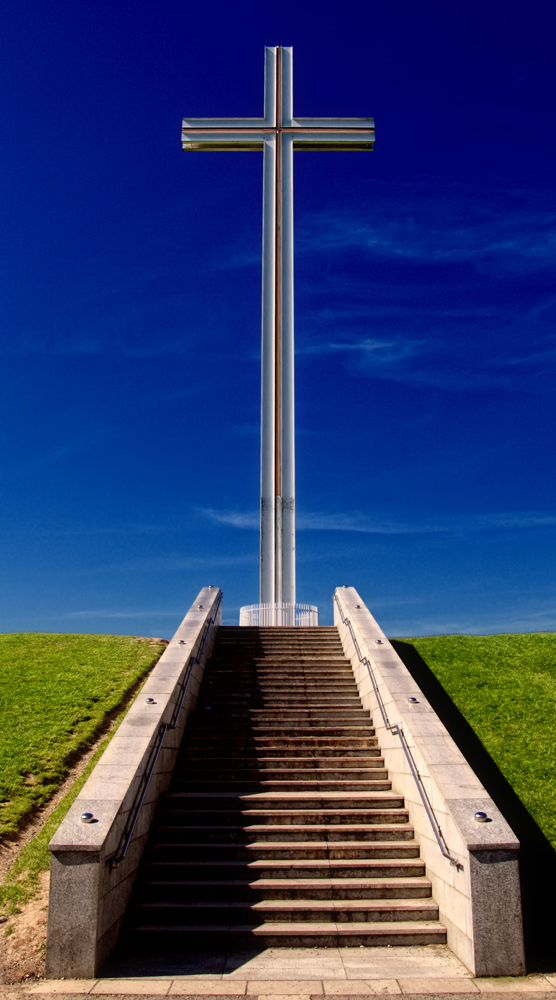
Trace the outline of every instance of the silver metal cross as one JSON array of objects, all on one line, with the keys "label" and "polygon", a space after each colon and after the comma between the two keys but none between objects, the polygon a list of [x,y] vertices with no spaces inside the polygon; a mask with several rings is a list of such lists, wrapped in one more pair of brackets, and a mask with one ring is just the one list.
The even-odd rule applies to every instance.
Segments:
[{"label": "silver metal cross", "polygon": [[294,449],[294,305],[293,280],[293,150],[372,150],[374,146],[374,119],[294,119],[292,107],[292,49],[287,47],[265,47],[265,91],[263,119],[183,119],[182,144],[184,150],[264,150],[263,211],[262,372],[261,449],[261,542],[260,603],[295,603],[295,472]]}]

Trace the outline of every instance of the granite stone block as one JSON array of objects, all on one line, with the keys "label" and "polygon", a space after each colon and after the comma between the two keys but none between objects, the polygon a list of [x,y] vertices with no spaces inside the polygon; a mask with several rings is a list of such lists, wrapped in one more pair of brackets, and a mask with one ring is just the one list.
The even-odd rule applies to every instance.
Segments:
[{"label": "granite stone block", "polygon": [[[204,666],[213,642],[206,643],[202,662],[195,665],[184,700],[179,725],[173,730],[167,729],[133,832],[125,858],[116,869],[110,869],[109,861],[121,848],[126,830],[144,783],[144,777],[162,726],[171,720],[180,693],[179,682],[184,675],[190,655],[200,648],[201,636],[206,620],[212,616],[221,594],[217,589],[203,588],[172,641],[127,713],[117,732],[51,840],[51,888],[47,950],[47,974],[54,977],[93,977],[110,954],[115,944],[147,838],[158,796],[167,789],[189,709],[195,704]],[[85,824],[80,821],[82,812],[93,812],[95,822]],[[155,697],[155,704],[147,707],[145,697]],[[203,604],[203,611],[197,611],[197,604]],[[176,641],[183,636],[185,645]]]},{"label": "granite stone block", "polygon": [[[403,793],[440,909],[440,919],[448,929],[448,944],[473,973],[482,975],[519,974],[524,968],[521,907],[517,856],[519,842],[400,659],[353,587],[338,589],[336,593],[346,617],[351,620],[360,654],[370,661],[389,722],[401,724],[410,752],[449,852],[458,863],[457,867],[442,855],[420,793],[397,735],[385,728],[374,691],[369,691],[368,682],[347,625],[343,623],[335,601],[334,615],[346,657],[350,659],[363,703],[372,713],[385,762],[394,790]],[[478,810],[487,812],[491,822],[478,824],[473,817]],[[486,894],[489,898],[488,919],[478,917]],[[418,699],[413,705],[407,701],[410,696]],[[506,896],[511,903],[507,908],[504,903]]]}]

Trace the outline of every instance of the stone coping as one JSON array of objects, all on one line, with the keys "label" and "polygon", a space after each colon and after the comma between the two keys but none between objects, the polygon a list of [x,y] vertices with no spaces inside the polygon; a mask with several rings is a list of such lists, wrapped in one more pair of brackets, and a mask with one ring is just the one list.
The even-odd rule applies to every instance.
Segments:
[{"label": "stone coping", "polygon": [[514,995],[527,993],[552,995],[556,993],[556,975],[534,975],[521,977],[475,978],[464,976],[398,978],[384,979],[369,977],[362,979],[355,977],[324,979],[242,979],[240,971],[216,977],[197,976],[77,980],[47,980],[24,989],[25,995],[38,996],[84,995],[99,996],[228,996],[267,997],[277,1000],[281,997],[388,995],[408,995],[412,996],[435,995],[466,995],[472,993]]},{"label": "stone coping", "polygon": [[[337,594],[345,616],[350,620],[362,652],[371,662],[392,724],[398,724],[403,730],[411,748],[417,748],[429,774],[434,776],[434,783],[448,809],[452,821],[459,831],[467,850],[518,850],[520,845],[515,834],[434,711],[432,707],[355,589],[351,587],[337,589]],[[373,721],[380,739],[383,725],[380,713],[376,710]],[[474,819],[475,811],[486,811],[489,817],[487,823],[477,823]]]},{"label": "stone coping", "polygon": [[[170,722],[179,692],[179,683],[193,654],[197,655],[203,626],[217,605],[220,593],[219,588],[203,588],[162,655],[149,674],[105,751],[54,834],[48,846],[51,852],[72,851],[99,855],[117,847],[127,814],[134,805],[137,791],[143,779],[145,767],[156,744],[161,726]],[[81,814],[91,812],[95,818],[92,823],[81,823]],[[171,747],[177,736],[168,731],[164,746]],[[182,729],[187,712],[183,711],[176,732]],[[146,701],[147,696],[153,700],[149,705]]]},{"label": "stone coping", "polygon": [[[356,590],[345,585],[335,591],[334,616],[346,657],[350,660],[363,706],[371,712],[378,742],[395,792],[403,795],[431,884],[433,897],[439,906],[439,920],[447,929],[447,944],[474,976],[478,977],[507,975],[520,976],[525,970],[518,853],[519,841]],[[477,822],[475,816],[486,813],[486,822]],[[372,677],[361,658],[366,658],[372,669]],[[442,830],[442,848],[437,835]],[[381,703],[389,724],[382,714]]]}]

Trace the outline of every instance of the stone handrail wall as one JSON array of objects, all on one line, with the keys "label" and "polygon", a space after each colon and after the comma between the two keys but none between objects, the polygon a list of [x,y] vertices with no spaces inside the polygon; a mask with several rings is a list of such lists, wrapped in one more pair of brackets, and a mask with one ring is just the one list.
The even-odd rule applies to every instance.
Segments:
[{"label": "stone handrail wall", "polygon": [[[146,842],[159,795],[167,790],[189,712],[195,706],[206,662],[212,651],[222,608],[219,588],[202,589],[109,744],[50,843],[51,868],[46,960],[46,976],[56,978],[93,978],[115,946]],[[198,655],[203,642],[205,626],[217,610],[216,623],[209,630],[200,662],[194,663],[176,729],[167,729],[125,857],[115,869],[109,864],[118,850],[161,727],[170,723],[180,696],[191,658]],[[93,813],[94,823],[81,823],[81,814]]]},{"label": "stone handrail wall", "polygon": [[[371,712],[376,733],[395,792],[403,794],[432,886],[433,896],[439,906],[441,922],[447,927],[449,946],[475,976],[523,975],[525,968],[517,838],[354,588],[342,587],[335,592],[345,618],[350,621],[361,656],[369,659],[390,725],[400,725],[450,854],[457,859],[458,865],[451,864],[442,854],[398,735],[384,724],[366,665],[361,662],[351,635],[334,599],[334,618],[346,656],[350,659],[364,708]],[[487,812],[490,821],[481,824],[473,818],[477,811]]]}]

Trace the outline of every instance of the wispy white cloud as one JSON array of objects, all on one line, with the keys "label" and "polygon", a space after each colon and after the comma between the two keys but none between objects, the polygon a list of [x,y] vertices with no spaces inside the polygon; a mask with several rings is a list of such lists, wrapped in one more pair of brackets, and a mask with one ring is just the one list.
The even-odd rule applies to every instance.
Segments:
[{"label": "wispy white cloud", "polygon": [[[433,387],[449,391],[466,391],[499,389],[507,392],[524,391],[538,391],[545,383],[539,381],[539,376],[547,377],[556,364],[556,347],[553,343],[523,356],[507,358],[496,344],[496,337],[488,353],[472,354],[467,350],[459,349],[453,337],[441,336],[442,331],[448,329],[446,317],[435,330],[430,326],[428,336],[412,337],[401,334],[397,337],[373,337],[363,334],[347,334],[341,339],[337,334],[334,340],[324,337],[318,341],[305,342],[296,348],[296,355],[302,357],[323,357],[336,355],[353,374],[418,386]],[[368,326],[381,328],[376,319],[368,321]],[[465,320],[472,322],[470,314]]]},{"label": "wispy white cloud", "polygon": [[248,566],[258,562],[258,554],[254,548],[252,554],[186,556],[177,555],[159,556],[146,556],[106,563],[81,569],[76,569],[72,575],[100,575],[108,573],[163,573],[197,571],[217,573],[219,569],[230,567]]},{"label": "wispy white cloud", "polygon": [[256,251],[247,251],[238,249],[238,250],[228,252],[214,258],[210,266],[210,270],[224,270],[256,266],[261,268],[261,253],[259,249]]},{"label": "wispy white cloud", "polygon": [[77,446],[74,442],[74,444],[66,444],[53,447],[40,456],[22,463],[26,468],[37,468],[55,463],[64,459],[70,454],[76,450]]},{"label": "wispy white cloud", "polygon": [[[327,512],[301,512],[295,516],[297,530],[348,532],[383,535],[443,534],[531,528],[551,528],[556,526],[556,513],[544,512],[505,512],[475,515],[450,516],[420,522],[406,523],[378,517],[372,517],[362,512],[331,513]],[[255,530],[259,528],[259,515],[254,511],[230,511],[205,508],[200,512],[214,522],[241,529]]]},{"label": "wispy white cloud", "polygon": [[112,526],[101,526],[77,527],[49,530],[46,534],[55,537],[74,537],[134,535],[158,534],[168,530],[168,526],[149,524],[128,524],[130,525]]},{"label": "wispy white cloud", "polygon": [[199,513],[203,514],[210,520],[217,523],[229,525],[238,528],[255,529],[259,529],[260,523],[260,517],[258,513],[249,511],[245,512],[231,510],[231,511],[218,510],[213,508],[198,508]]},{"label": "wispy white cloud", "polygon": [[299,228],[298,243],[301,252],[324,253],[355,248],[376,256],[415,261],[452,263],[469,262],[481,270],[490,270],[494,267],[508,270],[545,268],[556,263],[556,213],[538,207],[524,208],[516,196],[512,205],[506,199],[498,200],[493,196],[489,201],[472,190],[452,191],[444,185],[441,192],[421,188],[401,194],[394,208],[381,202],[380,213],[371,211],[354,213],[327,210],[304,216]]},{"label": "wispy white cloud", "polygon": [[507,364],[514,366],[532,366],[536,367],[540,365],[545,365],[550,363],[556,361],[556,343],[543,349],[538,350],[516,357],[508,359]]},{"label": "wispy white cloud", "polygon": [[183,617],[183,608],[178,610],[171,611],[151,609],[128,610],[100,609],[85,609],[62,613],[55,617],[60,618],[74,619],[85,618],[131,619],[151,617],[166,617],[178,620],[180,615]]},{"label": "wispy white cloud", "polygon": [[67,306],[64,314],[60,309],[55,324],[46,323],[11,333],[0,340],[0,355],[13,354],[24,356],[46,354],[68,357],[94,357],[107,351],[130,358],[143,359],[178,355],[185,358],[202,343],[206,350],[207,334],[221,318],[221,304],[216,305],[214,299],[201,293],[187,295],[183,294],[145,296],[145,286],[149,283],[145,280],[130,294],[116,301],[110,296],[83,309],[83,302]]},{"label": "wispy white cloud", "polygon": [[342,531],[385,535],[459,533],[518,528],[542,528],[556,526],[556,514],[529,512],[511,512],[464,516],[452,516],[418,523],[406,523],[369,517],[362,513],[330,514],[301,514],[296,523],[300,530]]},{"label": "wispy white cloud", "polygon": [[387,634],[392,637],[414,637],[434,635],[446,635],[461,634],[466,635],[513,634],[544,631],[552,632],[556,630],[556,602],[552,602],[535,611],[531,611],[519,608],[503,612],[482,613],[475,610],[468,616],[456,615],[444,618],[434,618],[421,615],[414,619],[408,617],[398,621],[392,620],[387,627]]},{"label": "wispy white cloud", "polygon": [[362,339],[331,342],[325,341],[304,345],[296,349],[296,353],[302,355],[320,355],[335,354],[356,355],[362,361],[385,365],[391,365],[420,353],[426,349],[426,341],[412,341],[402,338],[385,340],[363,337]]}]

